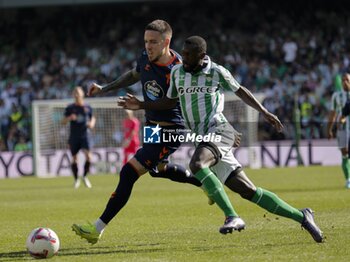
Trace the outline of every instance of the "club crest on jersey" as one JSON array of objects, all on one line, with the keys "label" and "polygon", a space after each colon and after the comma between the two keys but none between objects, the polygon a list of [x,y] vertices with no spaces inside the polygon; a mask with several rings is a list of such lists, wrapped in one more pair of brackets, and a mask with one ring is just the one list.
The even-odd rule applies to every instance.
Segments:
[{"label": "club crest on jersey", "polygon": [[85,116],[81,114],[77,114],[76,117],[77,117],[75,121],[78,123],[84,123],[86,121]]},{"label": "club crest on jersey", "polygon": [[216,86],[204,87],[193,86],[189,87],[185,87],[187,88],[180,87],[178,90],[179,94],[181,95],[186,94],[203,93],[213,93],[217,91],[218,87]]},{"label": "club crest on jersey", "polygon": [[164,97],[164,92],[163,90],[158,83],[154,80],[150,81],[147,81],[144,85],[144,89],[146,94],[149,99],[154,100]]}]

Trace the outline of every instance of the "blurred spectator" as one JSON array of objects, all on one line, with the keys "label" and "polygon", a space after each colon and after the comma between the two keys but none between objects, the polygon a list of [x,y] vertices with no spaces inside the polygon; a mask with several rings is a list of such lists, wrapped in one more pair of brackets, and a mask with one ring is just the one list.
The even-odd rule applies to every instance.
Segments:
[{"label": "blurred spectator", "polygon": [[288,36],[282,47],[282,49],[284,53],[284,61],[289,64],[294,62],[297,56],[298,47],[296,43]]},{"label": "blurred spectator", "polygon": [[[0,30],[5,37],[0,38],[0,133],[8,151],[13,149],[21,136],[30,142],[31,126],[30,102],[35,99],[60,99],[69,97],[73,87],[79,85],[85,87],[91,82],[110,82],[123,72],[132,68],[139,49],[143,47],[142,43],[143,35],[141,27],[154,19],[155,12],[174,26],[173,49],[180,51],[182,42],[188,35],[197,34],[206,38],[214,60],[228,68],[238,81],[254,92],[264,92],[266,96],[265,106],[282,119],[286,127],[284,134],[277,136],[266,129],[262,138],[267,139],[292,139],[294,95],[298,96],[304,126],[311,129],[304,134],[305,138],[324,137],[323,124],[326,120],[326,107],[332,92],[340,87],[339,75],[349,70],[350,62],[350,17],[347,9],[343,7],[345,0],[333,1],[284,1],[282,6],[278,0],[257,1],[245,1],[203,0],[201,6],[194,1],[174,1],[138,3],[86,5],[75,6],[2,9],[0,19]],[[142,90],[139,84],[110,95],[122,95],[128,92],[139,95]],[[232,11],[243,10],[233,16]]]},{"label": "blurred spectator", "polygon": [[27,142],[24,136],[20,135],[18,141],[15,145],[14,147],[14,151],[19,152],[23,151],[27,151],[31,150],[31,147]]},{"label": "blurred spectator", "polygon": [[4,140],[2,136],[0,134],[0,152],[3,152],[7,151],[7,147]]}]

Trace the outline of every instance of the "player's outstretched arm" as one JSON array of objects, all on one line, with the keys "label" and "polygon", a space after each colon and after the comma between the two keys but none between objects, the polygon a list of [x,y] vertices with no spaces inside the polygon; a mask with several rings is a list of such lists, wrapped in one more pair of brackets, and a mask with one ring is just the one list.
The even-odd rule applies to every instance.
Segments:
[{"label": "player's outstretched arm", "polygon": [[167,97],[162,98],[155,101],[141,101],[134,96],[130,94],[127,94],[127,96],[121,97],[119,97],[118,104],[120,106],[124,108],[124,109],[135,110],[143,109],[150,110],[165,110],[170,109],[175,107],[177,102],[177,99],[171,99]]},{"label": "player's outstretched arm", "polygon": [[125,73],[118,78],[118,79],[103,86],[99,85],[96,83],[91,84],[88,91],[88,96],[92,96],[101,95],[109,92],[112,91],[129,86],[134,84],[140,80],[140,76],[138,72],[137,73],[136,68],[133,68],[133,69]]},{"label": "player's outstretched arm", "polygon": [[239,97],[248,105],[252,107],[258,111],[258,112],[262,113],[265,119],[279,132],[283,131],[283,126],[277,116],[269,112],[254,96],[248,89],[243,86],[239,86],[241,87],[234,93]]}]

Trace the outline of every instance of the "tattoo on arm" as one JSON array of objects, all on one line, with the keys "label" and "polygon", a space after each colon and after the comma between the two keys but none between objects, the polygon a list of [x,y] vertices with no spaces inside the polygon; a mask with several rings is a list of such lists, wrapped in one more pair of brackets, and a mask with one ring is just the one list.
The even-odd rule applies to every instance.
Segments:
[{"label": "tattoo on arm", "polygon": [[140,79],[140,77],[135,68],[127,72],[122,75],[117,79],[107,84],[102,88],[102,92],[105,93],[132,85],[139,81]]}]

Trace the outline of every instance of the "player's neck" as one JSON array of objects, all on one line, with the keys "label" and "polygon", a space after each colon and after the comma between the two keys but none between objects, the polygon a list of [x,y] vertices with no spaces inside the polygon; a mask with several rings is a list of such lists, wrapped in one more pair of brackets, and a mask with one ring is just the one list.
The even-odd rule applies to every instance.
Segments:
[{"label": "player's neck", "polygon": [[75,103],[80,106],[84,105],[84,101],[82,100],[76,100]]},{"label": "player's neck", "polygon": [[173,58],[173,56],[171,52],[169,51],[171,50],[167,50],[164,55],[163,55],[158,59],[157,63],[160,64],[168,64]]}]

